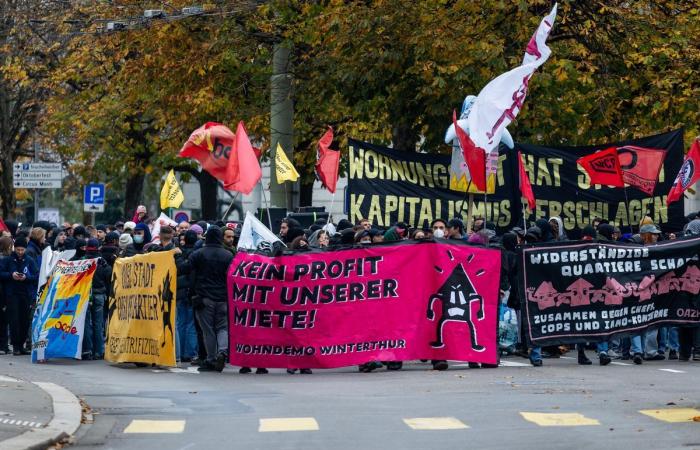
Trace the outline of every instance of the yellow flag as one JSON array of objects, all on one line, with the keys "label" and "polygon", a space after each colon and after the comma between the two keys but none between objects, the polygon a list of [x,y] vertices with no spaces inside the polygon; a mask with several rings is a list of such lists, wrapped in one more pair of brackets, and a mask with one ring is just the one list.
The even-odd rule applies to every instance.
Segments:
[{"label": "yellow flag", "polygon": [[299,174],[287,157],[282,148],[278,142],[277,146],[275,158],[276,175],[277,183],[281,184],[283,182],[288,180],[294,182],[299,178]]},{"label": "yellow flag", "polygon": [[176,178],[173,170],[171,169],[167,176],[160,195],[160,206],[162,210],[169,208],[179,208],[184,200],[184,195]]}]

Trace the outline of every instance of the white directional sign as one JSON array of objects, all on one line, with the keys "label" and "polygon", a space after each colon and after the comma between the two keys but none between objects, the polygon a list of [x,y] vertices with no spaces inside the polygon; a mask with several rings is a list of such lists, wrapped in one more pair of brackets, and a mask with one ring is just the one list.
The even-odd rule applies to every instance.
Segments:
[{"label": "white directional sign", "polygon": [[63,175],[62,166],[60,163],[13,163],[13,187],[18,188],[42,189],[57,188],[61,188]]}]

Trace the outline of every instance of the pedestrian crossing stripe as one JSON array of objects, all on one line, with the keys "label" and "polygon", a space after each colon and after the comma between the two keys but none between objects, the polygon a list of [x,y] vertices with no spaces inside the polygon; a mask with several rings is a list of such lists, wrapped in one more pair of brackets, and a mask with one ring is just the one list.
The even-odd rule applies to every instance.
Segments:
[{"label": "pedestrian crossing stripe", "polygon": [[689,422],[693,422],[696,417],[700,418],[700,410],[692,408],[670,408],[666,409],[661,409],[639,410],[640,413],[661,421],[672,423]]},{"label": "pedestrian crossing stripe", "polygon": [[534,423],[540,426],[582,426],[601,425],[598,420],[586,417],[584,415],[577,413],[548,413],[526,412],[520,412],[521,416],[526,420]]},{"label": "pedestrian crossing stripe", "polygon": [[139,434],[174,434],[183,433],[185,428],[185,420],[138,420],[136,419],[131,421],[129,425],[125,428],[124,433]]},{"label": "pedestrian crossing stripe", "polygon": [[458,419],[453,417],[430,417],[428,418],[404,418],[403,420],[406,425],[415,430],[442,430],[465,429],[470,428],[468,426]]},{"label": "pedestrian crossing stripe", "polygon": [[319,431],[319,426],[314,417],[302,417],[300,418],[267,418],[259,419],[259,432],[278,432],[301,431]]}]

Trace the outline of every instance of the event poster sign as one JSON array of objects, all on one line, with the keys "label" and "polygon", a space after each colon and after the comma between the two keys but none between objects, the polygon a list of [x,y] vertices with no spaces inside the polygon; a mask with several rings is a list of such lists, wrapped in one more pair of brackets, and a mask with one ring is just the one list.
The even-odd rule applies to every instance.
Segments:
[{"label": "event poster sign", "polygon": [[444,359],[491,363],[497,362],[497,330],[500,269],[500,251],[440,240],[435,242],[389,244],[333,251],[314,251],[273,258],[239,251],[229,268],[230,363],[239,366],[276,368],[330,368],[360,364],[371,361],[397,361],[417,359]]},{"label": "event poster sign", "polygon": [[640,333],[650,326],[700,324],[700,270],[698,256],[700,249],[700,237],[686,240],[670,241],[648,246],[600,242],[526,246],[522,251],[522,276],[521,293],[523,317],[528,340],[536,345],[553,345],[580,342],[604,341],[614,334],[627,333]]},{"label": "event poster sign", "polygon": [[116,260],[112,276],[113,296],[108,299],[108,329],[105,359],[112,362],[135,362],[171,366],[176,366],[175,346],[176,288],[177,275],[173,251],[149,253],[128,258],[120,258]]},{"label": "event poster sign", "polygon": [[58,261],[39,298],[32,325],[32,362],[45,361],[51,358],[70,358],[81,359],[82,345],[86,314],[89,302],[93,276],[97,266],[96,258],[69,262],[64,260]]},{"label": "event poster sign", "polygon": [[[502,146],[497,160],[492,161],[497,167],[495,193],[487,195],[474,195],[473,215],[494,222],[502,232],[523,224],[523,206],[518,187],[517,151],[522,152],[525,167],[531,181],[536,201],[535,210],[525,218],[528,225],[541,218],[560,216],[567,232],[581,229],[597,218],[605,219],[624,229],[631,224],[636,227],[646,213],[665,230],[679,231],[685,225],[683,202],[676,202],[667,208],[666,197],[683,161],[683,131],[678,130],[667,133],[617,143],[580,147],[549,147],[517,143],[513,151]],[[349,139],[349,158],[347,208],[349,218],[353,223],[365,217],[378,226],[388,226],[400,220],[416,227],[426,227],[435,218],[449,219],[457,217],[467,218],[467,198],[462,190],[450,184],[450,171],[451,157],[447,155],[406,152]],[[587,173],[575,163],[579,157],[617,145],[623,170],[634,172],[645,158],[635,154],[636,149],[657,149],[666,151],[664,163],[652,196],[631,186],[627,188],[628,203],[623,189],[591,185]]]}]

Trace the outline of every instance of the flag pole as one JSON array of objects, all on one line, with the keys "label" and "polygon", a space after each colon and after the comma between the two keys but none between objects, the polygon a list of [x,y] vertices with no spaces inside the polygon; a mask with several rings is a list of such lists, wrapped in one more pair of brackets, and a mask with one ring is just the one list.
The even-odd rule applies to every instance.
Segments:
[{"label": "flag pole", "polygon": [[271,230],[272,228],[271,217],[269,209],[270,209],[270,206],[267,200],[267,198],[262,181],[262,176],[260,179],[260,184],[263,197],[266,207],[267,214],[268,218],[268,225]]},{"label": "flag pole", "polygon": [[329,209],[329,216],[328,223],[332,223],[332,214],[335,198],[336,193],[334,192],[333,192],[331,201]]},{"label": "flag pole", "polygon": [[231,201],[229,205],[224,213],[222,217],[222,221],[227,219],[230,212],[234,205],[239,193],[237,190],[234,196],[233,196]]}]

